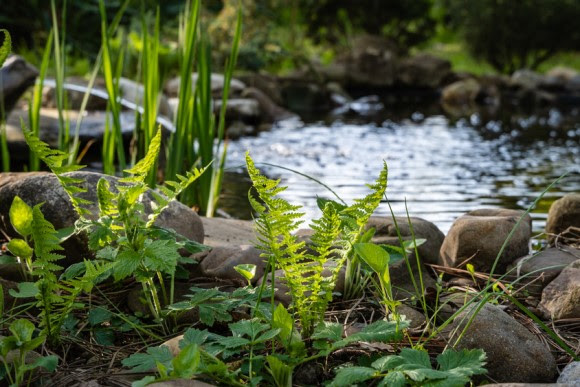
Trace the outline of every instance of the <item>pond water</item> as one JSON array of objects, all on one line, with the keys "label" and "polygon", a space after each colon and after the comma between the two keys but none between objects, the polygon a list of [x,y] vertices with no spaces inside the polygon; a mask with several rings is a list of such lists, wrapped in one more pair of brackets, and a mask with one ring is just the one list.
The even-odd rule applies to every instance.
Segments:
[{"label": "pond water", "polygon": [[[534,232],[543,231],[549,205],[567,192],[580,192],[580,122],[577,110],[563,114],[554,108],[543,115],[511,116],[504,121],[484,120],[478,113],[455,121],[440,114],[425,115],[416,112],[405,118],[395,120],[388,117],[388,113],[353,119],[334,117],[312,122],[287,121],[256,137],[247,137],[229,143],[228,171],[243,173],[244,151],[249,150],[256,163],[270,163],[299,171],[323,182],[334,189],[340,197],[349,202],[366,194],[365,183],[371,183],[378,175],[384,159],[390,168],[387,195],[396,215],[405,215],[405,202],[410,214],[434,222],[445,234],[455,218],[468,211],[479,208],[504,208],[525,209],[556,179],[564,173],[569,175],[546,194],[532,214]],[[283,196],[293,203],[303,205],[308,220],[317,217],[316,195],[332,199],[332,194],[316,182],[287,170],[263,165],[258,165],[268,176],[282,179],[282,184],[290,186]],[[249,210],[244,204],[247,191],[247,177],[230,173],[226,185],[225,209],[237,217],[248,218]],[[380,206],[378,214],[389,215],[389,207],[385,203]],[[233,204],[228,195],[243,198]]]}]

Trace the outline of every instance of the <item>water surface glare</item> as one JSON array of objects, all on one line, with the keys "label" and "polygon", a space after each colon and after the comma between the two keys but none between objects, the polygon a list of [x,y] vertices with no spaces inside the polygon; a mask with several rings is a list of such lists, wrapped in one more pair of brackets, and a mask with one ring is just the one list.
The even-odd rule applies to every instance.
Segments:
[{"label": "water surface glare", "polygon": [[[297,170],[322,181],[332,187],[347,203],[368,193],[365,184],[376,180],[385,159],[389,169],[387,194],[396,215],[405,215],[405,199],[411,216],[418,216],[434,222],[445,234],[455,218],[468,211],[479,208],[527,208],[553,180],[567,172],[568,176],[545,196],[533,213],[534,231],[543,230],[549,204],[566,193],[580,191],[580,124],[571,129],[565,129],[564,136],[555,136],[547,131],[541,138],[525,139],[525,133],[511,131],[500,133],[492,126],[490,130],[498,134],[490,136],[464,119],[452,124],[443,116],[431,116],[419,122],[408,120],[397,123],[386,121],[381,124],[336,122],[332,124],[286,122],[268,132],[230,142],[228,166],[232,167],[244,164],[244,154],[248,149],[257,164],[265,162]],[[308,220],[319,216],[315,198],[319,196],[331,198],[332,194],[316,183],[286,170],[258,165],[268,176],[282,178],[282,184],[290,187],[282,195],[293,203],[303,205]],[[378,210],[378,214],[389,215],[388,206],[384,202]]]}]

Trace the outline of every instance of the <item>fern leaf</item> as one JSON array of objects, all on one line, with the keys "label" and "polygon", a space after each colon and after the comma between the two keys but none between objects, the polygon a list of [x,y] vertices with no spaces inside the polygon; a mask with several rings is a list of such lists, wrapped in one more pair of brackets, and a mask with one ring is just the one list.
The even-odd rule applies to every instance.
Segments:
[{"label": "fern leaf", "polygon": [[81,218],[91,213],[86,209],[81,206],[91,204],[91,202],[76,195],[88,191],[80,185],[85,182],[81,179],[76,179],[64,174],[67,173],[77,171],[85,166],[73,165],[63,165],[69,158],[68,154],[59,150],[50,148],[50,146],[41,140],[31,131],[26,127],[24,122],[21,118],[21,124],[25,140],[31,151],[35,153],[39,159],[43,161],[56,176],[59,182],[67,194],[75,210]]},{"label": "fern leaf", "polygon": [[97,184],[97,196],[100,214],[100,217],[106,216],[110,216],[114,215],[118,213],[115,200],[116,196],[110,191],[110,183],[104,178],[100,178]]},{"label": "fern leaf", "polygon": [[36,258],[33,264],[33,274],[38,276],[42,279],[56,282],[56,277],[54,272],[63,268],[53,263],[53,262],[64,258],[64,255],[53,253],[64,249],[59,244],[59,240],[58,235],[53,225],[45,219],[40,209],[43,203],[33,206],[33,214],[32,235],[34,242],[34,250]]},{"label": "fern leaf", "polygon": [[150,171],[154,166],[158,156],[160,150],[161,144],[161,129],[158,129],[156,135],[152,139],[147,152],[144,158],[137,162],[133,168],[128,169],[123,172],[133,175],[131,176],[120,180],[121,182],[134,183],[144,183]]}]

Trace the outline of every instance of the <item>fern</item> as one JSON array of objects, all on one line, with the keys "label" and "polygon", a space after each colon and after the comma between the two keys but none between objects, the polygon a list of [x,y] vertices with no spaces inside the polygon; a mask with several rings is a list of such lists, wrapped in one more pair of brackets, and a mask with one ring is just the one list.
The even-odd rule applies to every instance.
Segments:
[{"label": "fern", "polygon": [[73,207],[82,219],[85,215],[90,215],[90,211],[82,206],[93,204],[85,199],[78,197],[78,194],[87,192],[86,188],[82,187],[84,180],[64,175],[70,172],[78,171],[84,167],[79,165],[66,165],[69,155],[66,153],[56,149],[52,149],[49,145],[42,141],[31,131],[27,129],[21,118],[21,124],[26,142],[31,150],[44,162],[55,175],[63,188],[69,197]]},{"label": "fern", "polygon": [[[304,243],[298,241],[296,236],[292,234],[301,223],[300,206],[295,206],[276,196],[287,188],[279,186],[279,180],[271,180],[260,174],[249,154],[246,154],[247,169],[253,183],[253,187],[262,202],[254,198],[250,192],[248,197],[253,208],[258,214],[256,221],[257,238],[258,242],[256,247],[264,252],[263,256],[268,260],[270,271],[281,267],[285,272],[285,276],[292,298],[294,310],[300,319],[304,336],[308,337],[312,332],[314,327],[322,321],[329,302],[332,300],[332,293],[342,267],[347,263],[353,267],[358,264],[353,259],[354,254],[353,245],[359,242],[365,226],[379,204],[386,188],[387,180],[387,170],[386,163],[375,185],[368,185],[372,192],[364,198],[355,201],[349,208],[329,201],[324,205],[322,217],[311,224],[314,233],[311,239],[315,254],[305,254]],[[334,267],[330,276],[326,277],[322,275],[326,263],[332,261]],[[336,254],[339,258],[334,260]]]}]

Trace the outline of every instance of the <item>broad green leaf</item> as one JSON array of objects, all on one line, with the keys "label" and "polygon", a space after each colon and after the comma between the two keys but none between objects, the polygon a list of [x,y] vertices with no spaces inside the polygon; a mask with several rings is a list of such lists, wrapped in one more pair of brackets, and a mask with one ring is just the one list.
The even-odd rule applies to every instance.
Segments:
[{"label": "broad green leaf", "polygon": [[277,336],[280,331],[280,329],[273,329],[267,331],[263,333],[252,342],[255,344],[262,343],[272,339]]},{"label": "broad green leaf", "polygon": [[292,387],[292,375],[294,367],[291,366],[282,361],[275,356],[271,355],[266,358],[268,365],[268,369],[273,378],[275,382],[277,387]]},{"label": "broad green leaf", "polygon": [[129,276],[133,275],[139,266],[142,260],[141,254],[133,250],[127,249],[118,253],[117,258],[117,263],[113,269],[113,274],[116,281],[118,281]]},{"label": "broad green leaf", "polygon": [[403,241],[403,247],[406,251],[410,251],[414,250],[415,247],[418,247],[422,245],[426,242],[426,239],[418,238],[420,239],[415,239],[415,241],[411,240],[407,240]]},{"label": "broad green leaf", "polygon": [[10,240],[6,246],[9,251],[16,256],[20,257],[26,260],[30,259],[33,254],[33,250],[24,239],[15,238]]},{"label": "broad green leaf", "polygon": [[403,373],[399,371],[394,371],[389,373],[388,373],[378,385],[377,387],[404,387],[406,384],[406,379]]},{"label": "broad green leaf", "polygon": [[335,344],[338,345],[345,345],[352,342],[362,341],[367,342],[389,342],[399,340],[402,338],[402,330],[408,326],[408,322],[404,321],[398,323],[391,321],[379,320],[365,327],[359,332],[355,333]]},{"label": "broad green leaf", "polygon": [[101,324],[105,322],[110,321],[113,315],[111,311],[105,308],[101,307],[97,307],[92,309],[91,309],[88,314],[88,321],[91,326],[93,326]]},{"label": "broad green leaf", "polygon": [[267,324],[260,323],[260,320],[256,318],[249,320],[242,320],[235,323],[229,324],[229,328],[234,335],[243,336],[248,336],[253,339],[257,337],[261,332],[263,332],[269,328],[269,325]]},{"label": "broad green leaf", "polygon": [[152,375],[148,375],[150,376],[147,376],[142,379],[135,381],[131,384],[131,387],[144,387],[152,383],[156,380],[156,377]]},{"label": "broad green leaf", "polygon": [[342,368],[337,372],[335,377],[329,386],[334,387],[349,387],[355,385],[353,384],[364,382],[374,377],[377,373],[374,369],[366,367],[346,367]]},{"label": "broad green leaf", "polygon": [[22,345],[21,350],[21,351],[28,352],[34,350],[45,342],[45,337],[43,336],[39,336],[26,342]]},{"label": "broad green leaf", "polygon": [[12,48],[11,41],[11,37],[9,33],[6,29],[0,29],[0,30],[4,35],[4,39],[2,45],[1,47],[0,45],[0,68],[2,65],[5,61],[10,53]]},{"label": "broad green leaf", "polygon": [[28,236],[32,233],[33,211],[31,207],[27,204],[19,197],[15,196],[9,211],[9,215],[11,223],[14,228],[18,233],[24,237]]},{"label": "broad green leaf", "polygon": [[149,270],[162,272],[168,274],[173,274],[178,260],[180,257],[177,244],[171,240],[154,240],[156,241],[147,240],[143,251],[145,267]]},{"label": "broad green leaf", "polygon": [[446,372],[431,369],[429,365],[429,368],[405,369],[407,370],[401,371],[408,377],[412,380],[418,382],[422,382],[426,380],[446,379],[448,375]]},{"label": "broad green leaf", "polygon": [[41,367],[45,369],[49,372],[54,372],[58,364],[59,358],[53,354],[48,356],[43,356],[36,359],[32,364],[28,364],[24,366],[24,369],[28,371]]},{"label": "broad green leaf", "polygon": [[487,372],[484,366],[486,362],[486,355],[484,351],[480,349],[465,350],[457,351],[448,349],[437,357],[437,362],[441,371],[448,371],[457,374],[468,376],[480,374]]},{"label": "broad green leaf", "polygon": [[177,377],[185,379],[189,379],[196,373],[200,363],[201,357],[199,347],[195,344],[189,344],[182,348],[178,355],[173,359],[172,363],[174,372]]},{"label": "broad green leaf", "polygon": [[18,291],[15,291],[12,289],[9,290],[9,294],[15,298],[34,298],[39,292],[38,286],[34,283],[30,282],[22,282],[18,284]]},{"label": "broad green leaf", "polygon": [[93,334],[96,342],[100,345],[106,346],[110,346],[114,345],[115,334],[112,328],[97,328],[93,330]]},{"label": "broad green leaf", "polygon": [[316,327],[313,335],[312,336],[313,339],[325,339],[331,341],[337,341],[342,339],[343,329],[343,325],[335,323],[324,322]]},{"label": "broad green leaf", "polygon": [[390,356],[385,356],[378,359],[372,363],[372,367],[379,371],[379,372],[384,373],[388,371],[397,367],[405,362],[405,360],[399,356],[392,355]]},{"label": "broad green leaf", "polygon": [[166,366],[171,364],[173,357],[168,347],[164,346],[158,347],[149,347],[145,353],[140,353],[134,354],[123,360],[122,363],[125,367],[129,367],[136,372],[149,372],[157,367],[157,362]]},{"label": "broad green leaf", "polygon": [[209,336],[209,332],[206,330],[201,331],[201,330],[190,328],[184,333],[183,339],[179,343],[179,347],[182,348],[187,345],[191,344],[195,344],[201,346],[206,341]]},{"label": "broad green leaf", "polygon": [[419,350],[408,348],[403,348],[399,356],[405,360],[405,364],[400,367],[400,369],[412,369],[415,367],[419,366],[431,369],[431,365],[429,356],[427,352]]},{"label": "broad green leaf", "polygon": [[279,337],[282,344],[289,352],[290,355],[301,356],[304,352],[306,347],[299,332],[294,327],[294,319],[282,304],[278,304],[274,312],[272,322],[272,328],[280,329]]},{"label": "broad green leaf", "polygon": [[377,245],[372,243],[358,243],[354,245],[354,247],[356,252],[360,257],[367,265],[387,282],[389,282],[388,272],[390,256],[384,249]]},{"label": "broad green leaf", "polygon": [[35,327],[33,323],[25,319],[20,319],[13,322],[9,327],[9,329],[19,342],[19,347],[23,345],[26,342],[31,340]]},{"label": "broad green leaf", "polygon": [[253,278],[255,277],[256,271],[256,265],[252,264],[241,264],[236,266],[233,268],[247,280],[249,281]]}]

